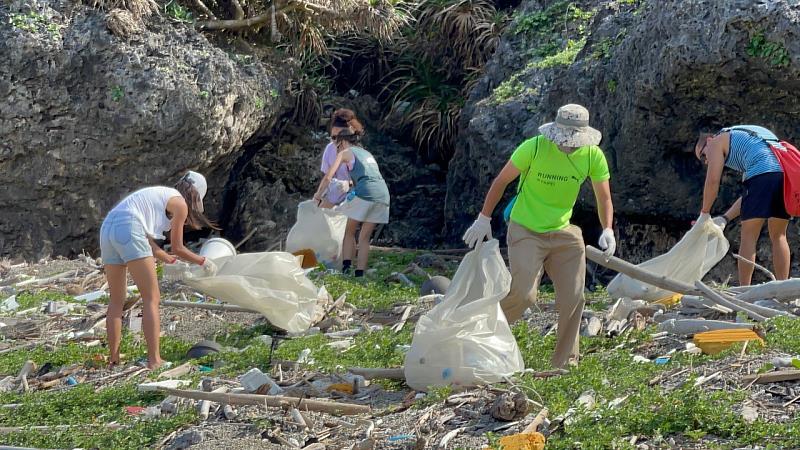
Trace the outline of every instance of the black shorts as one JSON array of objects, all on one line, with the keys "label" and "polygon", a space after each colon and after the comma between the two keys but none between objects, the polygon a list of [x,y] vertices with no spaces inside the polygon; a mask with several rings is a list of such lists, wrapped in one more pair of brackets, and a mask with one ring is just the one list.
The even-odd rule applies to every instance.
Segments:
[{"label": "black shorts", "polygon": [[784,175],[782,172],[770,172],[756,176],[744,181],[744,192],[742,197],[741,212],[741,220],[745,220],[758,218],[765,219],[772,218],[789,219],[790,217],[785,208],[783,195]]}]

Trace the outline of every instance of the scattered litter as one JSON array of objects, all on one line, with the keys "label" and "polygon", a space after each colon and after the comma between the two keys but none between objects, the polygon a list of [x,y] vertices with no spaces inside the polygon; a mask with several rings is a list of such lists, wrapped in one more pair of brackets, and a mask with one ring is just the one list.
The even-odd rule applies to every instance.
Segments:
[{"label": "scattered litter", "polygon": [[764,340],[751,329],[742,328],[740,329],[731,329],[710,331],[696,334],[694,336],[693,341],[704,353],[712,355],[719,353],[730,347],[735,343],[751,341],[757,341],[763,344]]},{"label": "scattered litter", "polygon": [[5,299],[0,305],[0,312],[10,312],[15,311],[19,308],[19,304],[16,300],[16,295],[12,295]]},{"label": "scattered litter", "polygon": [[240,377],[240,381],[245,392],[254,393],[252,392],[266,393],[270,395],[277,395],[283,392],[283,389],[279,386],[269,377],[262,372],[257,368],[253,368]]}]

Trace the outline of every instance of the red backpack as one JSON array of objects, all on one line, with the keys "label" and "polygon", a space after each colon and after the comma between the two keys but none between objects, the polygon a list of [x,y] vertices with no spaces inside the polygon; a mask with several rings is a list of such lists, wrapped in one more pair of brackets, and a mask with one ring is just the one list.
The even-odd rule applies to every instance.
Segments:
[{"label": "red backpack", "polygon": [[776,157],[784,173],[784,200],[785,208],[788,214],[793,217],[800,216],[800,151],[789,142],[774,140],[770,135],[769,139],[755,130],[759,127],[739,126],[735,126],[722,130],[737,130],[744,131],[753,136],[764,140]]},{"label": "red backpack", "polygon": [[793,217],[800,216],[800,151],[791,144],[785,141],[776,142],[766,141],[778,160],[784,173],[784,200],[785,208],[788,214]]}]

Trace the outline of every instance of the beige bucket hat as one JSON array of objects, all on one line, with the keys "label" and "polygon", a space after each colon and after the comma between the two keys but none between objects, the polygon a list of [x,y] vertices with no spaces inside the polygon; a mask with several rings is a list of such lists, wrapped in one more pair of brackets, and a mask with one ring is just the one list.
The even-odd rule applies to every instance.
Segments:
[{"label": "beige bucket hat", "polygon": [[580,147],[599,144],[602,138],[601,132],[589,126],[589,111],[583,106],[576,104],[567,104],[558,109],[556,118],[554,122],[547,123],[539,127],[539,132],[556,144],[567,147]]}]

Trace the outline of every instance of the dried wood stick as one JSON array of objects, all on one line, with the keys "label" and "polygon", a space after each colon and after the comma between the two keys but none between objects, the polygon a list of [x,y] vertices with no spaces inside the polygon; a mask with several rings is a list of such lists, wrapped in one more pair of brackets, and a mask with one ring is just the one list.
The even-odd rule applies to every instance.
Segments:
[{"label": "dried wood stick", "polygon": [[603,252],[592,246],[586,246],[586,255],[587,259],[638,280],[659,288],[686,295],[703,295],[700,290],[686,283],[671,279],[640,268],[628,262],[614,256],[606,257]]},{"label": "dried wood stick", "polygon": [[695,286],[700,290],[707,299],[721,305],[737,311],[743,312],[748,315],[751,319],[758,321],[763,321],[767,318],[752,310],[749,306],[745,307],[741,304],[736,304],[732,303],[726,299],[720,294],[716,292],[699,280],[695,282]]},{"label": "dried wood stick", "polygon": [[766,274],[770,279],[770,280],[775,281],[776,279],[775,275],[770,271],[766,268],[735,253],[732,254],[736,260],[744,262],[751,265],[755,268]]},{"label": "dried wood stick", "polygon": [[322,412],[332,414],[353,415],[371,412],[371,407],[363,405],[304,399],[300,399],[292,397],[251,394],[209,393],[198,391],[173,389],[159,386],[158,390],[177,397],[199,400],[209,400],[219,403],[234,405],[262,405],[274,407],[280,407],[285,409],[296,407],[304,410]]}]

